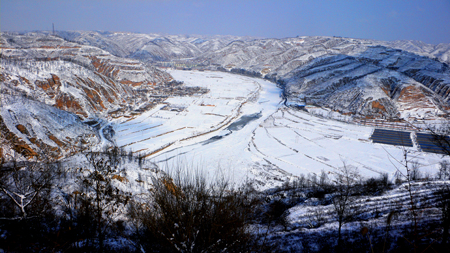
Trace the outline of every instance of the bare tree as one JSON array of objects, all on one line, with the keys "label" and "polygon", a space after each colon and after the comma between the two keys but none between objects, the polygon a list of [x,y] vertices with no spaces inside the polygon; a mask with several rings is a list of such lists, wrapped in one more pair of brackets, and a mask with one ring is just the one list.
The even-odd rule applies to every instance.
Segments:
[{"label": "bare tree", "polygon": [[344,224],[349,222],[353,220],[358,213],[357,207],[354,204],[357,198],[353,195],[355,191],[356,184],[359,180],[360,177],[357,168],[348,166],[344,163],[343,167],[340,168],[335,177],[335,191],[333,195],[332,200],[333,205],[335,214],[338,222],[338,247],[340,247],[342,238],[341,233],[341,229]]},{"label": "bare tree", "polygon": [[307,210],[308,226],[311,228],[317,228],[321,226],[326,223],[325,212],[322,208],[319,208],[315,207],[317,208]]},{"label": "bare tree", "polygon": [[438,173],[437,178],[441,180],[450,180],[450,163],[448,161],[444,160],[439,163],[439,169]]},{"label": "bare tree", "polygon": [[80,200],[87,209],[92,211],[95,221],[96,232],[99,244],[100,251],[103,251],[104,246],[103,242],[105,238],[105,228],[110,225],[112,222],[111,214],[115,213],[119,208],[125,206],[131,197],[127,194],[119,190],[113,183],[113,177],[120,174],[119,167],[122,157],[118,149],[114,148],[106,152],[91,152],[86,154],[86,157],[91,167],[88,173],[83,178],[81,186],[82,194],[80,194]]},{"label": "bare tree", "polygon": [[3,205],[7,210],[2,210],[9,212],[9,218],[16,219],[23,219],[27,218],[30,212],[37,214],[44,209],[45,203],[49,201],[39,201],[43,199],[47,199],[50,190],[52,186],[52,182],[54,177],[54,173],[52,173],[53,166],[49,163],[45,163],[35,160],[20,162],[12,161],[8,167],[2,166],[0,169],[0,195],[2,199],[8,199],[11,206],[7,205]]}]

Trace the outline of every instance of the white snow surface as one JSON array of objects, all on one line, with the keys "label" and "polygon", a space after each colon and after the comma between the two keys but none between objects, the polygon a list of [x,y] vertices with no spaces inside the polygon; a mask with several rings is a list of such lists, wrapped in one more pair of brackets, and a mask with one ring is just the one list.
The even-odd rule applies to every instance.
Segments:
[{"label": "white snow surface", "polygon": [[[344,165],[358,168],[361,175],[366,178],[386,173],[392,178],[398,169],[403,170],[401,163],[406,150],[408,154],[408,159],[418,161],[421,172],[433,174],[438,170],[438,163],[444,158],[435,154],[420,152],[417,147],[407,148],[372,143],[369,138],[374,128],[317,117],[309,113],[288,108],[282,104],[281,91],[275,84],[265,80],[220,72],[178,71],[169,71],[173,77],[189,86],[207,87],[211,92],[197,97],[171,97],[165,101],[170,108],[177,108],[182,111],[161,110],[165,105],[161,105],[129,121],[114,121],[117,145],[150,155],[149,158],[165,169],[180,162],[200,167],[210,176],[216,176],[220,173],[233,182],[238,183],[252,180],[259,189],[266,189],[279,185],[286,181],[293,180],[302,174],[326,172],[333,174]],[[241,119],[250,116],[254,116],[248,123],[237,127]]]}]

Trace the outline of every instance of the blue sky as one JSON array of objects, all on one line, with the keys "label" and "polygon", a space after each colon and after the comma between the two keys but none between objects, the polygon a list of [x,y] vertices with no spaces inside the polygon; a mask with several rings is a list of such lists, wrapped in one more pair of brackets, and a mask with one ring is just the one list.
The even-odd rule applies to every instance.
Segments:
[{"label": "blue sky", "polygon": [[223,0],[126,0],[0,0],[0,30],[5,31],[51,30],[54,22],[57,30],[90,30],[172,34],[233,35],[279,38],[310,35],[338,36],[384,40],[419,40],[429,43],[450,43],[450,0],[339,0]]}]

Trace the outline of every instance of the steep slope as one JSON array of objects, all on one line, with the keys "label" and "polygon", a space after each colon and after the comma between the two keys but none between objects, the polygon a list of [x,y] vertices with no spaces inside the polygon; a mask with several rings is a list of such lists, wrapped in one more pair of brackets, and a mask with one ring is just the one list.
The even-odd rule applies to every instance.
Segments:
[{"label": "steep slope", "polygon": [[[132,117],[155,106],[162,99],[149,96],[152,92],[159,93],[172,90],[179,86],[169,74],[149,65],[130,59],[120,58],[98,48],[70,42],[56,36],[42,33],[29,33],[25,34],[3,33],[0,40],[2,50],[0,79],[2,99],[2,128],[10,138],[6,141],[10,148],[3,148],[3,152],[14,151],[28,158],[35,156],[43,151],[51,153],[54,158],[60,158],[74,153],[81,142],[90,148],[100,144],[100,125],[95,129],[85,124],[81,120],[93,119],[97,122],[101,119],[121,116]],[[61,117],[68,122],[59,123]],[[24,148],[12,148],[20,144]],[[42,109],[34,112],[37,107]]]},{"label": "steep slope", "polygon": [[289,103],[306,104],[314,104],[327,107],[346,114],[356,114],[366,118],[410,119],[425,118],[430,119],[446,115],[449,108],[448,99],[448,91],[450,83],[450,70],[445,64],[399,50],[394,50],[379,46],[369,48],[355,57],[343,55],[321,57],[291,72],[285,76],[286,84],[285,94]]},{"label": "steep slope", "polygon": [[0,155],[3,161],[27,159],[35,157],[49,161],[49,159],[58,159],[65,156],[70,155],[96,145],[101,141],[97,131],[87,124],[82,122],[79,117],[73,114],[25,97],[2,94],[1,98],[2,102],[0,122],[2,145],[2,149]]},{"label": "steep slope", "polygon": [[3,93],[7,92],[13,94],[24,94],[61,109],[73,112],[84,118],[95,116],[105,116],[109,113],[116,111],[126,111],[129,106],[137,108],[150,102],[144,92],[167,84],[173,79],[170,75],[155,68],[144,65],[138,61],[116,57],[100,49],[68,42],[58,37],[42,34],[13,35],[5,34],[2,37],[2,70],[1,77]]}]

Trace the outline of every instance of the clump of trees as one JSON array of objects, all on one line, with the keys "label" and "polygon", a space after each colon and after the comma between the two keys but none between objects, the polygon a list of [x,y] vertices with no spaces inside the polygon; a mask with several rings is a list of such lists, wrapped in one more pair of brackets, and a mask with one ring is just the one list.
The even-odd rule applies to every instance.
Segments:
[{"label": "clump of trees", "polygon": [[[49,160],[44,157],[31,161],[21,162],[13,162],[3,165],[0,171],[0,230],[5,231],[4,237],[0,238],[0,248],[13,251],[35,251],[39,249],[65,250],[81,248],[88,250],[94,250],[105,251],[104,242],[107,234],[116,232],[117,221],[113,220],[113,215],[119,208],[127,205],[130,195],[118,189],[112,182],[113,178],[121,173],[117,169],[121,159],[125,159],[124,152],[120,153],[119,149],[114,148],[105,152],[91,152],[86,154],[86,160],[89,165],[85,168],[66,168],[59,162],[41,162]],[[73,187],[63,190],[64,181],[74,182]]]}]

